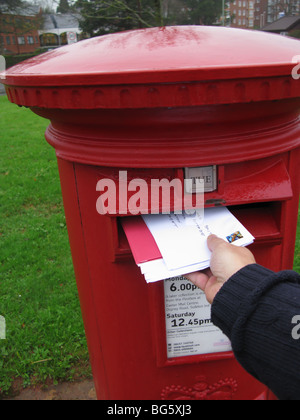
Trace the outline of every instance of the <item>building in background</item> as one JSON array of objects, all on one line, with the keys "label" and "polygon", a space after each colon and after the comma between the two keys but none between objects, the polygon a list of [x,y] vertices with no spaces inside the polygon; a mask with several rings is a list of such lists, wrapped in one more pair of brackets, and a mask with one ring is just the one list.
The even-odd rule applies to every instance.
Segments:
[{"label": "building in background", "polygon": [[235,0],[232,2],[227,2],[227,24],[232,27],[248,29],[262,29],[268,24],[272,23],[285,16],[299,16],[300,12],[300,0]]},{"label": "building in background", "polygon": [[42,11],[40,7],[27,4],[25,4],[25,7],[18,7],[13,10],[9,9],[4,6],[0,6],[0,54],[25,54],[32,53],[40,47],[40,42],[38,30],[43,23],[42,15]]},{"label": "building in background", "polygon": [[11,7],[0,4],[0,55],[10,55],[31,54],[41,49],[45,50],[76,42],[82,39],[82,32],[79,27],[79,21],[80,17],[78,13],[73,12],[62,14],[61,13],[51,14],[44,13],[40,6],[23,3],[22,7]]},{"label": "building in background", "polygon": [[267,19],[267,14],[268,0],[236,0],[233,2],[228,4],[228,8],[230,16],[230,27],[257,29],[261,28],[266,25]]},{"label": "building in background", "polygon": [[76,42],[82,39],[82,32],[79,27],[79,20],[80,16],[75,13],[61,14],[47,14],[43,16],[44,18],[43,27],[39,31],[40,41],[41,47],[46,49],[53,48],[72,43]]},{"label": "building in background", "polygon": [[287,17],[283,17],[278,20],[274,22],[269,24],[263,28],[263,31],[275,33],[287,36],[291,36],[296,35],[296,31],[300,34],[300,16],[285,16]]},{"label": "building in background", "polygon": [[267,24],[272,23],[285,16],[299,16],[300,12],[300,1],[298,0],[268,0],[267,20]]}]

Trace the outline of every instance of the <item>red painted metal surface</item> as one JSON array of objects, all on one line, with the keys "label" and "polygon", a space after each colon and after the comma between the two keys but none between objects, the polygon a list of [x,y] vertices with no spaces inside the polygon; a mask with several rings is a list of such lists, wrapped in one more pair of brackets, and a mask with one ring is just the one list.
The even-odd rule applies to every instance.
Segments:
[{"label": "red painted metal surface", "polygon": [[[17,86],[40,87],[113,85],[128,84],[194,82],[203,80],[237,80],[244,78],[280,76],[284,74],[290,74],[293,67],[292,58],[299,53],[299,41],[254,31],[243,31],[229,28],[194,26],[180,26],[148,29],[114,34],[81,42],[70,47],[60,48],[16,66],[7,76],[8,83]],[[16,83],[17,79],[22,81],[21,85]]]},{"label": "red painted metal surface", "polygon": [[[205,206],[226,205],[257,238],[252,248],[258,262],[274,270],[292,268],[299,198],[300,119],[300,82],[291,77],[293,56],[299,54],[299,42],[274,35],[223,28],[187,27],[169,27],[129,32],[97,38],[51,52],[21,64],[7,71],[5,83],[9,99],[19,105],[29,106],[36,114],[52,120],[45,137],[56,149],[71,247],[82,310],[98,397],[104,399],[264,399],[273,397],[266,388],[247,374],[238,364],[231,353],[186,356],[168,359],[167,352],[163,283],[147,285],[135,264],[117,216],[100,216],[96,211],[97,192],[96,184],[102,177],[117,180],[120,167],[128,169],[128,180],[137,177],[149,182],[153,179],[183,177],[183,167],[218,165],[218,189],[205,195]],[[180,204],[176,200],[171,204],[174,209]]]}]

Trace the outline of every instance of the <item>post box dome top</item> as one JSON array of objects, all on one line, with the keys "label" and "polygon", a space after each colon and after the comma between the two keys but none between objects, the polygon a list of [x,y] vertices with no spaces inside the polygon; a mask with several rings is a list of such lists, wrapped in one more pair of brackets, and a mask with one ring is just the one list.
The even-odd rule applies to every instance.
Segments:
[{"label": "post box dome top", "polygon": [[[249,79],[260,79],[260,83],[271,83],[271,79],[287,75],[292,83],[293,58],[300,54],[300,41],[261,32],[219,27],[187,26],[152,28],[118,33],[90,39],[46,53],[26,61],[8,70],[2,83],[6,84],[9,99],[21,105],[51,108],[109,108],[198,105],[210,103],[209,97],[214,96],[213,101],[219,103],[228,103],[264,99],[251,97],[253,86],[246,90]],[[282,99],[284,92],[289,93],[288,97],[300,96],[300,86],[297,82],[297,89],[287,86],[287,81],[282,88],[276,85],[276,89],[269,85],[261,89],[261,95],[271,95],[269,99]],[[209,82],[212,92],[203,94],[199,91],[200,87],[196,82]],[[154,84],[164,85],[163,93]],[[231,86],[230,81],[236,84]],[[190,82],[196,83],[193,87]]]}]

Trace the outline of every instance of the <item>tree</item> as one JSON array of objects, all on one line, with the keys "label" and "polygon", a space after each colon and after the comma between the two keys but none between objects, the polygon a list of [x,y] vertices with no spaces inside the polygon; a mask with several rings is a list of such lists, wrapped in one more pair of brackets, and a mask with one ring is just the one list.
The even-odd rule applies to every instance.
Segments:
[{"label": "tree", "polygon": [[60,1],[59,5],[57,9],[57,13],[67,13],[69,12],[71,8],[69,4],[68,0],[60,0]]},{"label": "tree", "polygon": [[180,25],[190,24],[193,25],[213,25],[222,14],[222,0],[77,0],[76,7],[79,8],[82,18],[80,24],[82,30],[92,36],[132,29],[169,25],[169,24]]},{"label": "tree", "polygon": [[143,28],[155,26],[163,26],[165,22],[163,16],[163,0],[78,0],[76,6],[80,11],[82,18],[80,25],[82,30],[91,36],[95,36],[104,34],[132,29]]},{"label": "tree", "polygon": [[175,20],[177,24],[207,25],[213,25],[222,14],[222,0],[185,0],[181,3],[185,5],[184,6],[179,13],[176,14]]},{"label": "tree", "polygon": [[9,9],[14,9],[15,7],[19,7],[21,4],[21,0],[0,0],[0,6],[4,6]]}]

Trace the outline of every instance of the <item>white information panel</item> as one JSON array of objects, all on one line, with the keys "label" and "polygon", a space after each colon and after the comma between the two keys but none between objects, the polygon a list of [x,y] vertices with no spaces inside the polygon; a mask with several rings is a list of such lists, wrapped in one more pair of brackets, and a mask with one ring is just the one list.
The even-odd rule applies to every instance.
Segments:
[{"label": "white information panel", "polygon": [[231,344],[227,337],[216,327],[211,323],[211,306],[207,301],[204,293],[184,277],[175,277],[164,281],[165,303],[166,324],[167,346],[167,354],[168,358],[216,353],[231,351]]}]

